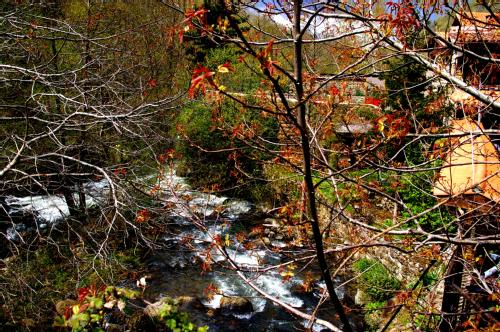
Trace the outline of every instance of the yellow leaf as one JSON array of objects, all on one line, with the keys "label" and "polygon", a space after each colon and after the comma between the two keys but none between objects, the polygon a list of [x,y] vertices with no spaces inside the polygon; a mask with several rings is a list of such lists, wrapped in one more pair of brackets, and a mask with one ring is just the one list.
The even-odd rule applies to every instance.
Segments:
[{"label": "yellow leaf", "polygon": [[379,132],[383,133],[382,132],[384,131],[385,125],[384,127],[384,122],[383,120],[379,120],[378,123],[378,128]]},{"label": "yellow leaf", "polygon": [[295,274],[291,271],[285,271],[287,272],[282,272],[281,275],[283,277],[293,277],[294,275]]},{"label": "yellow leaf", "polygon": [[218,67],[218,72],[223,73],[229,73],[230,70],[228,70],[230,69],[222,65],[221,65],[219,66]]},{"label": "yellow leaf", "polygon": [[80,307],[79,305],[75,305],[72,307],[72,311],[74,315],[78,314],[79,312]]},{"label": "yellow leaf", "polygon": [[232,71],[234,71],[234,69],[230,63],[228,62],[227,62],[223,64],[218,66],[218,72],[221,73],[228,73]]}]

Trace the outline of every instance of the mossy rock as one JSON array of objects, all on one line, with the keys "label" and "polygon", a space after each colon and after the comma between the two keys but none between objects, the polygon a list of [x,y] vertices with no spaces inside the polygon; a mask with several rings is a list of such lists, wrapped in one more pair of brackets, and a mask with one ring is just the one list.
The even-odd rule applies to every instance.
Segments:
[{"label": "mossy rock", "polygon": [[201,310],[205,309],[205,307],[199,298],[191,296],[180,296],[175,298],[175,300],[178,304],[180,310],[189,311],[194,309],[197,310]]},{"label": "mossy rock", "polygon": [[224,296],[221,300],[220,304],[220,308],[223,313],[227,313],[231,312],[238,313],[250,313],[254,311],[251,301],[244,297],[234,296],[228,297],[230,296]]}]

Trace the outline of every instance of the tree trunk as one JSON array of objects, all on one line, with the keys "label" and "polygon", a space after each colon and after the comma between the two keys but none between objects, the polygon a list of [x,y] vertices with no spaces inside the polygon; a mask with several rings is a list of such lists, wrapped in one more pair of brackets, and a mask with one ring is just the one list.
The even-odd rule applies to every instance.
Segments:
[{"label": "tree trunk", "polygon": [[302,49],[302,41],[300,19],[302,1],[294,1],[294,25],[293,29],[294,41],[294,69],[296,93],[297,99],[299,103],[298,114],[298,123],[301,135],[301,142],[303,158],[303,175],[305,183],[306,201],[306,217],[311,224],[316,248],[316,253],[320,269],[324,280],[332,303],[343,324],[343,331],[352,331],[348,320],[342,305],[336,294],[335,289],[328,266],[324,252],[321,230],[320,229],[315,197],[315,189],[312,176],[311,165],[311,159],[312,159],[306,122],[307,112],[306,106],[303,102],[303,98],[304,92],[303,88]]},{"label": "tree trunk", "polygon": [[[462,247],[458,245],[451,258],[444,279],[444,290],[441,311],[444,314],[441,318],[439,329],[440,332],[447,332],[455,330],[459,317],[458,315],[452,315],[457,313],[459,309],[460,298],[460,294],[456,289],[461,289],[462,279],[462,274],[464,267],[462,261]],[[447,314],[453,314],[451,315],[445,315]]]}]

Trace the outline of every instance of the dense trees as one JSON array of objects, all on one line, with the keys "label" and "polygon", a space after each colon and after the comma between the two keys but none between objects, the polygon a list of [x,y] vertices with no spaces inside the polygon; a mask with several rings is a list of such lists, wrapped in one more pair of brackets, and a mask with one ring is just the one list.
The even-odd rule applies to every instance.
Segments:
[{"label": "dense trees", "polygon": [[[122,248],[139,243],[151,246],[156,237],[147,235],[136,221],[136,214],[144,208],[144,184],[136,185],[138,179],[155,173],[158,166],[157,157],[172,143],[167,133],[170,129],[170,117],[186,85],[187,71],[183,69],[178,39],[169,29],[181,17],[166,8],[142,1],[115,2],[91,1],[3,1],[0,7],[0,177],[1,216],[0,229],[2,259],[9,255],[24,253],[0,278],[3,290],[1,322],[19,321],[25,315],[45,324],[51,317],[53,295],[58,291],[46,292],[46,284],[33,281],[46,275],[59,280],[52,287],[70,288],[82,283],[96,272],[101,282],[112,282],[117,260],[112,253],[118,246]],[[20,207],[27,212],[16,215],[9,212]],[[68,219],[57,220],[62,215]]]},{"label": "dense trees", "polygon": [[[63,194],[72,217],[83,221],[87,215],[84,183],[97,178],[105,179],[111,191],[112,207],[122,214],[119,202],[128,198],[119,192],[118,182],[128,174],[144,173],[149,165],[136,162],[142,156],[155,154],[166,146],[164,133],[168,130],[168,110],[175,106],[182,87],[183,71],[178,71],[172,60],[182,53],[168,28],[179,18],[165,9],[142,3],[65,1],[48,4],[34,5],[29,2],[17,4],[8,2],[2,5],[2,94],[2,129],[2,195],[44,193]],[[112,227],[115,216],[105,222]]]}]

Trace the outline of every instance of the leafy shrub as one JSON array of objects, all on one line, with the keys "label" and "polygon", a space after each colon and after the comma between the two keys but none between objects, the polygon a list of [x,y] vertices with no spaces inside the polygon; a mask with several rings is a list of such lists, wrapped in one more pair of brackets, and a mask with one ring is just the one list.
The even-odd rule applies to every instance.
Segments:
[{"label": "leafy shrub", "polygon": [[380,111],[377,110],[372,107],[368,106],[358,106],[355,110],[355,114],[360,117],[366,120],[374,120],[380,117]]},{"label": "leafy shrub", "polygon": [[371,302],[365,305],[365,313],[364,318],[367,325],[364,331],[377,331],[381,324],[383,319],[382,314],[382,309],[388,304],[384,301],[379,301],[375,302]]},{"label": "leafy shrub", "polygon": [[53,327],[69,327],[73,331],[103,331],[106,323],[105,316],[110,313],[116,310],[123,312],[126,306],[128,300],[136,298],[139,292],[112,286],[99,289],[95,286],[78,289],[78,302],[67,307],[64,314],[55,318]]},{"label": "leafy shrub", "polygon": [[359,280],[360,288],[370,296],[375,301],[384,301],[392,297],[396,290],[400,289],[401,285],[400,281],[391,274],[384,265],[379,262],[378,261],[366,258],[362,258],[353,264],[353,267],[356,272],[361,273]]},{"label": "leafy shrub", "polygon": [[179,137],[176,143],[175,149],[180,155],[177,166],[177,170],[180,175],[187,176],[194,186],[199,187],[203,187],[218,183],[224,185],[227,176],[228,160],[228,153],[207,153],[202,151],[197,147],[199,146],[209,150],[219,150],[229,148],[229,144],[228,140],[224,138],[223,134],[213,126],[211,110],[206,104],[199,102],[195,102],[184,107],[176,121],[177,132],[182,133],[184,137]]},{"label": "leafy shrub", "polygon": [[270,185],[274,191],[275,195],[280,202],[285,202],[291,200],[295,200],[300,198],[300,193],[299,189],[302,178],[287,166],[276,164],[270,164],[265,166],[264,173],[266,178],[270,180],[271,184]]},{"label": "leafy shrub", "polygon": [[223,190],[229,195],[255,201],[266,199],[271,196],[265,181],[261,180],[263,171],[260,161],[270,158],[261,152],[249,148],[236,137],[247,128],[241,124],[247,124],[251,129],[252,134],[258,135],[274,141],[277,135],[278,126],[275,120],[271,118],[263,119],[251,112],[243,112],[230,102],[223,103],[220,109],[212,110],[209,105],[199,102],[194,102],[183,109],[177,120],[177,134],[181,133],[183,137],[179,137],[175,147],[180,157],[176,166],[179,175],[186,176],[192,185],[198,188],[217,188]]},{"label": "leafy shrub", "polygon": [[196,327],[193,323],[190,322],[189,317],[187,313],[178,311],[178,304],[176,300],[172,299],[168,299],[168,301],[162,305],[163,306],[159,309],[158,316],[160,321],[164,322],[167,328],[172,331],[177,332],[192,332],[190,331],[205,332],[209,330],[207,326],[200,327]]},{"label": "leafy shrub", "polygon": [[442,274],[444,271],[440,271],[439,269],[433,269],[435,270],[428,271],[423,278],[422,283],[424,287],[432,286],[437,283],[440,279]]},{"label": "leafy shrub", "polygon": [[[70,303],[66,308],[64,314],[55,318],[53,326],[71,328],[72,331],[105,331],[106,325],[114,325],[109,323],[110,317],[121,317],[121,321],[125,322],[123,326],[127,325],[126,321],[132,317],[132,311],[126,306],[130,300],[138,298],[140,294],[138,291],[112,286],[99,288],[92,286],[78,289],[78,301],[67,302],[67,300],[61,302],[66,304]],[[169,299],[159,308],[158,313],[155,317],[155,322],[166,327],[168,331],[179,332],[204,332],[208,331],[208,327],[198,327],[191,323],[187,313],[179,311],[177,300]]]},{"label": "leafy shrub", "polygon": [[[431,194],[433,181],[431,175],[422,173],[420,174],[404,174],[401,178],[401,186],[398,187],[398,192],[404,202],[411,212],[407,211],[402,211],[402,217],[406,219],[411,217],[412,213],[414,215],[419,214],[436,205],[436,198]],[[447,227],[453,219],[452,215],[448,211],[446,207],[440,207],[427,213],[416,219],[416,223],[420,224],[425,231],[432,231],[443,227]]]},{"label": "leafy shrub", "polygon": [[[221,64],[230,63],[235,70],[225,75],[220,75],[220,81],[219,83],[226,87],[229,92],[251,93],[261,86],[262,76],[257,74],[257,72],[242,62],[237,60],[241,52],[233,47],[225,47],[221,48],[216,48],[209,51],[205,65],[211,70],[216,71]],[[247,63],[253,60],[247,59]],[[252,65],[258,66],[256,63]]]}]

